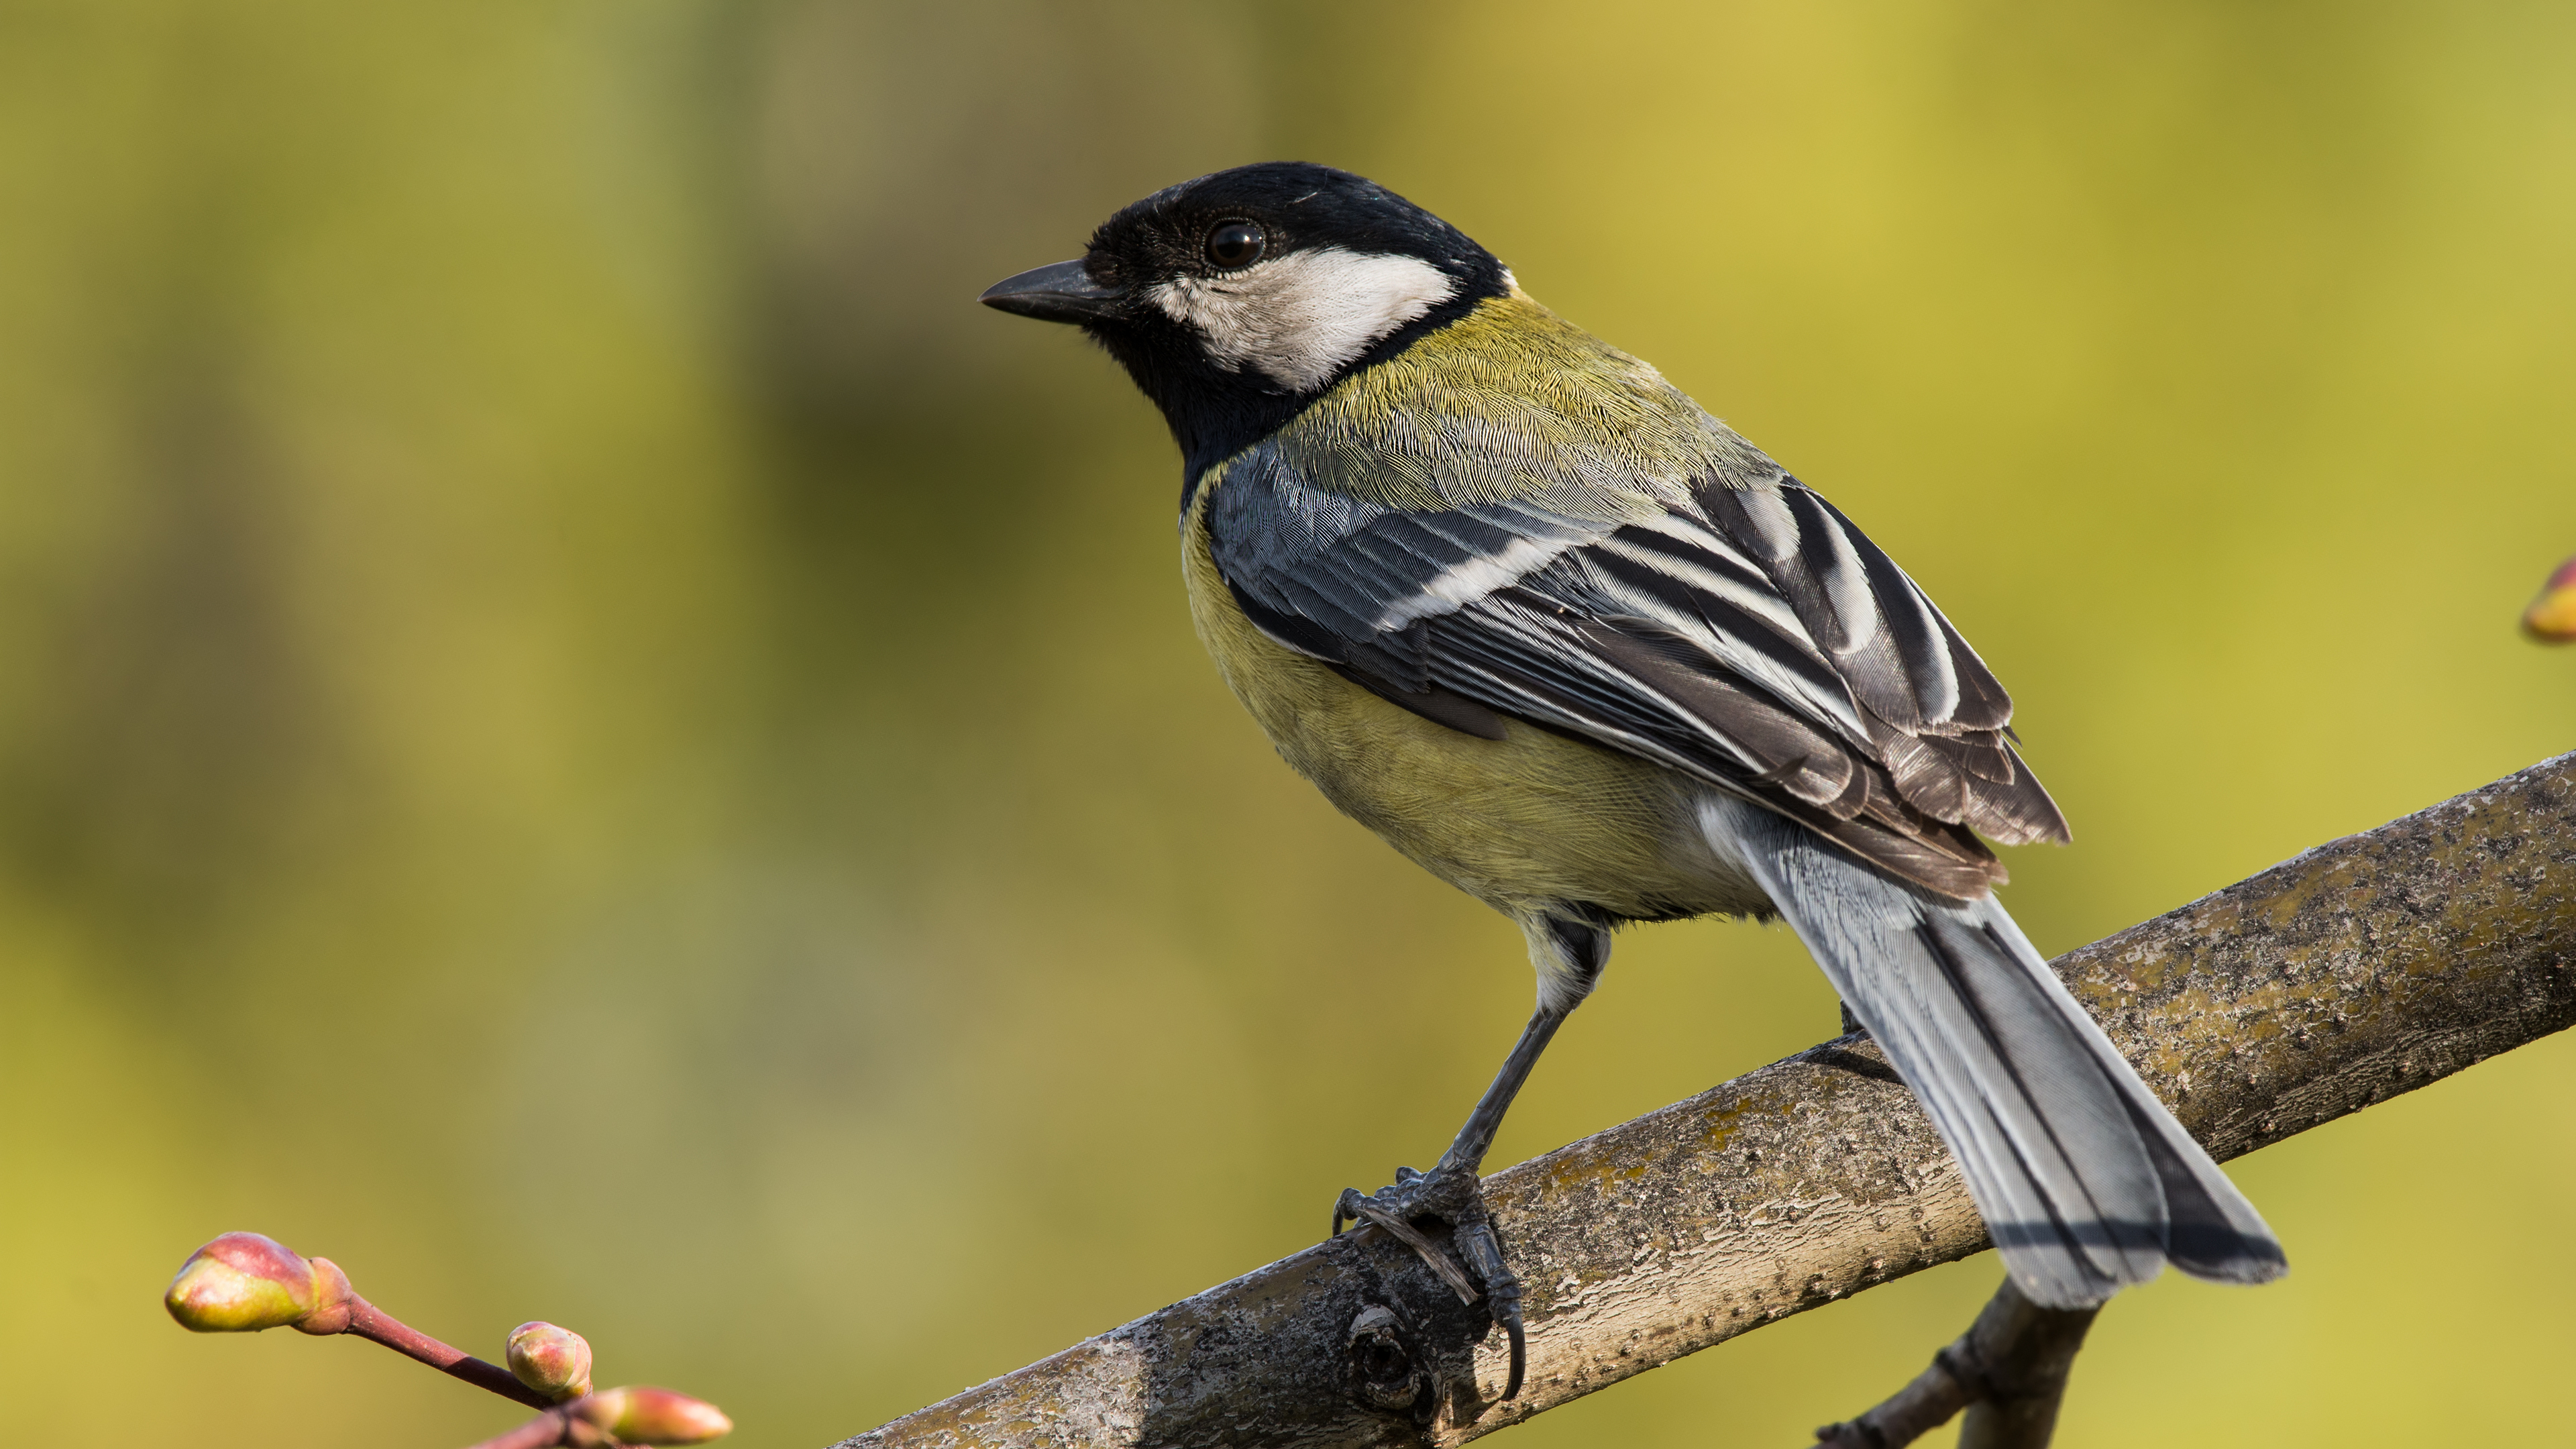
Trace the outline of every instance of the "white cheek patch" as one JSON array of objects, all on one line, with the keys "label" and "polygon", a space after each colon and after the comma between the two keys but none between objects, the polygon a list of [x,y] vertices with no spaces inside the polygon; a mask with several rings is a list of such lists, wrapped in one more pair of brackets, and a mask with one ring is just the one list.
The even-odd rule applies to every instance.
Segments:
[{"label": "white cheek patch", "polygon": [[1214,278],[1181,277],[1155,285],[1147,294],[1166,314],[1201,333],[1213,358],[1232,371],[1248,366],[1299,392],[1316,388],[1382,338],[1452,297],[1457,283],[1429,263],[1411,256],[1355,253],[1338,247],[1295,253]]}]

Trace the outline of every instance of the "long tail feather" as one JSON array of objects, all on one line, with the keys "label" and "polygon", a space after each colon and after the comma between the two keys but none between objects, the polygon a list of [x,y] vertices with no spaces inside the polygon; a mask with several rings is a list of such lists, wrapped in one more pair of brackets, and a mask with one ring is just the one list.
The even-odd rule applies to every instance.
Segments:
[{"label": "long tail feather", "polygon": [[2061,1309],[2097,1305],[2125,1286],[2154,1278],[2167,1261],[2197,1277],[2262,1282],[2286,1271],[2286,1257],[2260,1215],[2155,1098],[1991,895],[1969,903],[1943,899],[1863,865],[1794,823],[1744,802],[1712,799],[1702,810],[1702,824],[1716,849],[1739,858],[1801,937],[1842,997],[1922,1101],[1957,1160],[2010,1273],[2033,1302]]}]

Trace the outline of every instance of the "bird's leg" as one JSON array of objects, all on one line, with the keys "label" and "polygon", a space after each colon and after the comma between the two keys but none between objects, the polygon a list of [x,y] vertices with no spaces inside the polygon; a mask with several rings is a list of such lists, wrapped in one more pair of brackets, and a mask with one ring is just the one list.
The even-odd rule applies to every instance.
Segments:
[{"label": "bird's leg", "polygon": [[[1446,1153],[1428,1174],[1400,1166],[1394,1184],[1367,1196],[1346,1188],[1334,1208],[1333,1231],[1337,1236],[1346,1220],[1367,1221],[1410,1245],[1466,1303],[1484,1297],[1493,1320],[1506,1330],[1511,1363],[1502,1399],[1516,1398],[1525,1372],[1525,1339],[1520,1309],[1521,1285],[1504,1260],[1482,1197],[1477,1171],[1513,1099],[1570,1008],[1542,1005],[1533,1015],[1507,1059]],[[1467,1263],[1464,1269],[1415,1223],[1422,1219],[1438,1219],[1450,1225],[1452,1243]]]}]

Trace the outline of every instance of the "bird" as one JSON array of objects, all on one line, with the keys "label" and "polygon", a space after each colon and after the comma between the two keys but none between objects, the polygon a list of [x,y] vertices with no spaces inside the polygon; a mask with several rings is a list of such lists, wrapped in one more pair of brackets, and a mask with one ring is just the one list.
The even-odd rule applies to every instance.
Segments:
[{"label": "bird", "polygon": [[[1927,594],[1835,506],[1664,378],[1531,298],[1497,257],[1437,216],[1357,174],[1313,163],[1269,162],[1219,171],[1154,192],[1101,223],[1080,257],[1007,277],[979,299],[1003,312],[1076,326],[1107,351],[1162,414],[1182,458],[1178,529],[1190,616],[1219,673],[1289,766],[1397,851],[1519,925],[1538,981],[1530,1020],[1435,1169],[1336,1200],[1332,1231],[1362,1220],[1394,1232],[1509,1333],[1511,1398],[1525,1372],[1520,1283],[1498,1246],[1477,1176],[1496,1129],[1551,1037],[1601,980],[1616,927],[1708,915],[1785,920],[1941,1133],[2016,1287],[2042,1307],[2088,1308],[2172,1265],[2202,1279],[2260,1283],[2287,1269],[2278,1238],[2067,991],[1994,895],[2007,873],[1989,843],[2068,842],[2066,819],[2023,757],[2006,689]],[[1446,1225],[1460,1267],[1423,1224]]]}]

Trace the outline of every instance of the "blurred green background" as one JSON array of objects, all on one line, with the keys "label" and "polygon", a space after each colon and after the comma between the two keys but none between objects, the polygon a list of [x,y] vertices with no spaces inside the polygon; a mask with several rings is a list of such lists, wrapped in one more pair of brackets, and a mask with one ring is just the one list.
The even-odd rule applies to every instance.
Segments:
[{"label": "blurred green background", "polygon": [[[186,1336],[155,1299],[191,1247],[238,1227],[335,1257],[380,1304],[483,1354],[532,1316],[588,1333],[608,1381],[671,1382],[725,1404],[745,1449],[821,1446],[1304,1245],[1336,1192],[1437,1154],[1528,1007],[1517,933],[1344,823],[1272,757],[1189,636],[1172,551],[1177,464],[1151,409],[1079,338],[974,307],[986,282],[1067,255],[1118,204],[1220,165],[1295,156],[1361,169],[1464,226],[1554,307],[1647,358],[1841,504],[1926,583],[2016,691],[2032,756],[2077,825],[2071,850],[2017,852],[2010,904],[2055,951],[2576,744],[2576,658],[2519,641],[2515,612],[2576,537],[2576,9],[2528,2],[1322,5],[826,0],[9,0],[0,6],[0,1211],[0,1395],[22,1444],[462,1445],[516,1413],[355,1341]],[[2294,1276],[2259,1293],[2168,1280],[2120,1300],[2081,1365],[2063,1442],[2090,1445],[2472,1442],[2552,1422],[2576,1340],[2576,1041],[2550,1040],[2237,1165],[2291,1248]],[[1638,931],[1536,1077],[1495,1158],[1526,1157],[1807,1045],[1833,1029],[1833,998],[1784,933],[1705,923]],[[1515,1430],[1518,1445],[1787,1445],[1895,1387],[1966,1321],[2000,1271],[1982,1257],[1771,1328]]]}]

